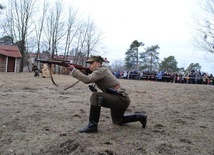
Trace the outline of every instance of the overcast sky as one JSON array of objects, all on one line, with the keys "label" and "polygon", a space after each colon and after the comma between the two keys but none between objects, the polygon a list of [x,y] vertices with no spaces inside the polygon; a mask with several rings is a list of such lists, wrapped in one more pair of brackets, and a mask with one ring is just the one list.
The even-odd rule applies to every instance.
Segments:
[{"label": "overcast sky", "polygon": [[203,57],[206,53],[198,51],[192,44],[193,41],[192,36],[194,33],[193,29],[190,27],[194,25],[193,17],[200,14],[199,11],[199,6],[197,0],[110,0],[106,1],[102,0],[70,0],[71,4],[83,15],[90,16],[94,21],[98,29],[100,29],[104,34],[105,39],[103,41],[105,48],[104,50],[108,52],[105,56],[112,62],[120,59],[124,60],[126,52],[133,40],[137,40],[146,44],[143,48],[158,44],[160,48],[158,51],[160,60],[169,56],[174,56],[178,63],[178,67],[188,67],[190,63],[198,63],[202,66],[202,70],[210,73],[214,73],[214,65],[205,61],[208,61]]}]

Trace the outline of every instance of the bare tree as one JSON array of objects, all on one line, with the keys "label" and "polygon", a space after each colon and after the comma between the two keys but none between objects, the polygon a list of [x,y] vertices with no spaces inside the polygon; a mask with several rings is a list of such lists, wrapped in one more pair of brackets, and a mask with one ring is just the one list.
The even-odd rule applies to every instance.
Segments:
[{"label": "bare tree", "polygon": [[86,40],[85,45],[86,43],[86,47],[87,55],[86,53],[87,59],[91,53],[101,40],[101,35],[102,37],[101,33],[97,32],[97,29],[93,21],[91,21],[88,17],[88,21],[86,27],[86,38],[85,38]]},{"label": "bare tree", "polygon": [[[85,60],[91,53],[95,53],[101,39],[101,33],[99,33],[96,27],[94,22],[89,19],[86,22],[81,20],[77,16],[77,11],[70,7],[68,13],[62,4],[62,0],[57,0],[53,3],[47,4],[46,0],[43,1],[43,6],[38,8],[35,6],[36,0],[12,0],[8,2],[5,17],[6,15],[5,21],[0,23],[1,27],[2,34],[7,36],[11,36],[18,45],[23,56],[23,59],[21,63],[21,71],[23,71],[25,57],[27,50],[30,46],[29,45],[33,48],[37,47],[37,58],[42,48],[42,43],[47,48],[42,50],[45,51],[53,57],[59,53],[62,54],[64,50],[64,60],[66,55],[70,55],[74,56],[75,63],[83,64]],[[37,13],[37,16],[32,16],[36,13]],[[35,8],[37,12],[34,11]]]},{"label": "bare tree", "polygon": [[77,23],[77,17],[76,19],[77,11],[73,11],[72,8],[69,8],[69,12],[67,24],[67,31],[65,46],[64,59],[66,59],[66,56],[69,55],[70,49],[71,44],[79,29],[79,26],[75,23]]},{"label": "bare tree", "polygon": [[40,48],[41,44],[41,42],[44,26],[44,22],[48,8],[49,5],[48,4],[46,0],[43,1],[43,6],[42,6],[43,8],[41,12],[41,16],[34,22],[35,28],[36,37],[37,47],[37,59],[39,55],[41,51],[40,52],[41,46]]},{"label": "bare tree", "polygon": [[195,19],[195,24],[196,34],[194,37],[194,45],[198,48],[212,54],[214,54],[214,19],[213,21],[214,13],[214,0],[203,0],[201,5],[200,5],[202,9],[204,14],[199,14],[202,15],[202,18],[199,18],[199,17]]},{"label": "bare tree", "polygon": [[22,72],[23,71],[24,63],[26,59],[26,45],[28,34],[29,36],[32,31],[31,30],[31,21],[34,11],[33,7],[35,3],[35,0],[21,0],[23,1],[17,0],[11,0],[7,8],[8,8],[6,15],[7,17],[4,24],[5,28],[4,31],[7,35],[12,37],[17,44],[23,57],[22,57],[20,65],[20,72]]},{"label": "bare tree", "polygon": [[77,35],[75,39],[76,43],[76,47],[74,53],[74,62],[77,63],[82,64],[83,66],[84,60],[81,59],[83,58],[87,55],[86,54],[84,47],[85,47],[84,45],[86,41],[86,35],[87,29],[86,25],[82,20],[79,25],[79,29]]},{"label": "bare tree", "polygon": [[51,54],[52,59],[56,53],[56,55],[58,54],[58,50],[60,43],[61,40],[65,34],[64,27],[64,23],[61,18],[63,8],[62,7],[62,3],[60,2],[56,2],[54,6],[46,17],[47,17],[45,22],[46,22],[45,36],[48,43],[48,50]]},{"label": "bare tree", "polygon": [[93,21],[88,18],[88,21],[86,22],[81,22],[83,23],[80,28],[78,32],[77,40],[76,55],[75,54],[76,59],[81,61],[82,62],[78,62],[83,64],[84,60],[83,58],[88,58],[91,53],[96,53],[96,51],[93,51],[99,44],[100,43],[102,34],[98,32],[98,31]]}]

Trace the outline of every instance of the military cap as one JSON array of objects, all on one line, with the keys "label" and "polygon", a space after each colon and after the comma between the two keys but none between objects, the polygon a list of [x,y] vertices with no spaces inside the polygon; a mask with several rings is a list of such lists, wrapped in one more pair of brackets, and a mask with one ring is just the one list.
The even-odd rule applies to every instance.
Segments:
[{"label": "military cap", "polygon": [[86,63],[95,62],[93,61],[102,62],[100,63],[104,62],[104,59],[100,56],[91,56],[86,62]]}]

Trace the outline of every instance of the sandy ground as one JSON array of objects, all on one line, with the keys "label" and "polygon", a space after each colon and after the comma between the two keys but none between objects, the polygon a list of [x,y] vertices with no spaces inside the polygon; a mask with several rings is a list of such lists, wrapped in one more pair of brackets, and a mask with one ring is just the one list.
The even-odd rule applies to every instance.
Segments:
[{"label": "sandy ground", "polygon": [[124,80],[119,80],[121,84],[129,91],[132,102],[130,106],[127,110],[127,113],[141,112],[145,111],[148,115],[148,123],[146,129],[142,129],[140,123],[136,122],[120,126],[112,124],[109,109],[102,107],[99,128],[99,132],[91,134],[78,133],[78,129],[86,125],[88,121],[90,91],[87,86],[81,82],[66,91],[62,90],[66,87],[73,84],[77,80],[67,75],[54,75],[54,78],[59,87],[54,86],[49,78],[34,77],[32,73],[0,73],[0,155],[7,155],[80,155],[153,155],[157,154],[170,155],[214,155],[214,86],[208,85],[178,84],[146,81]]}]

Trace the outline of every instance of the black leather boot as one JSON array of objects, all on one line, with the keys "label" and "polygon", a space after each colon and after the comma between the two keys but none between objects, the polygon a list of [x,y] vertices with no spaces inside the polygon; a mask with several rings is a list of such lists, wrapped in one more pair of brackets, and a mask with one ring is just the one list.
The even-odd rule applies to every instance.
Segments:
[{"label": "black leather boot", "polygon": [[98,130],[98,124],[100,115],[100,111],[101,107],[100,106],[96,106],[92,105],[90,109],[89,122],[87,126],[80,129],[79,132],[81,133],[85,132],[83,133],[90,133],[97,132]]},{"label": "black leather boot", "polygon": [[123,116],[123,119],[121,123],[119,124],[121,125],[125,123],[136,122],[136,121],[140,121],[142,125],[142,128],[145,128],[147,123],[147,115],[145,114],[129,114],[131,115],[127,115]]}]

